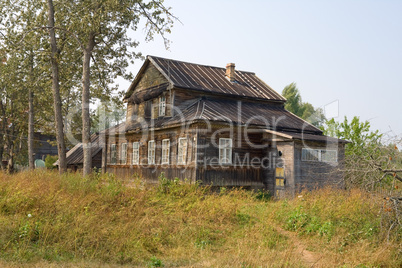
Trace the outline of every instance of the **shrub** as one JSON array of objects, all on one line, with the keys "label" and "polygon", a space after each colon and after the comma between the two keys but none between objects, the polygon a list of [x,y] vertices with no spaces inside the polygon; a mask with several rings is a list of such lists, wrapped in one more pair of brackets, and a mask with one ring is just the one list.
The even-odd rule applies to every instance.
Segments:
[{"label": "shrub", "polygon": [[51,170],[56,168],[56,166],[52,165],[58,160],[58,156],[57,155],[51,156],[53,155],[47,155],[45,159],[45,166],[47,169],[51,169]]}]

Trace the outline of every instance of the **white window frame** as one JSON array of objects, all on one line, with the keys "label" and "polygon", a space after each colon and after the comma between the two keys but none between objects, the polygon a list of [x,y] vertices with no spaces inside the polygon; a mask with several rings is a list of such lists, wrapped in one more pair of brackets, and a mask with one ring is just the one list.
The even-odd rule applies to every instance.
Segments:
[{"label": "white window frame", "polygon": [[155,140],[151,140],[149,141],[148,142],[148,164],[155,164]]},{"label": "white window frame", "polygon": [[127,143],[123,143],[121,144],[120,153],[120,163],[122,164],[126,164],[127,162]]},{"label": "white window frame", "polygon": [[159,107],[158,112],[159,116],[165,116],[166,112],[166,97],[167,96],[163,95],[159,97]]},{"label": "white window frame", "polygon": [[[302,149],[301,160],[305,162],[334,162],[332,163],[338,162],[338,151],[336,150],[319,149],[303,148]],[[334,160],[323,159],[323,155],[326,153],[330,153],[328,152],[334,152],[335,154],[335,156]],[[305,153],[308,152],[313,155],[316,155],[316,159],[307,159],[304,157],[308,154]]]},{"label": "white window frame", "polygon": [[180,165],[185,165],[187,161],[187,147],[188,143],[187,138],[179,138],[178,141],[178,146],[177,163]]},{"label": "white window frame", "polygon": [[232,164],[232,139],[230,138],[219,138],[219,163],[222,164]]},{"label": "white window frame", "polygon": [[162,142],[162,153],[161,164],[164,165],[169,165],[170,147],[170,140],[168,139],[163,139]]},{"label": "white window frame", "polygon": [[132,164],[134,165],[138,165],[139,163],[139,146],[140,148],[139,142],[133,142],[132,144],[133,148],[132,155]]},{"label": "white window frame", "polygon": [[110,147],[110,164],[114,165],[117,164],[117,157],[116,144],[111,144]]}]

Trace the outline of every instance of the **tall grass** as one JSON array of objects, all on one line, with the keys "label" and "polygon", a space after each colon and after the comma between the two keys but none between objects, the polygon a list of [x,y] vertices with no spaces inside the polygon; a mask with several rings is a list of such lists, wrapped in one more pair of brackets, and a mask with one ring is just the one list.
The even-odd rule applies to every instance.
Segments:
[{"label": "tall grass", "polygon": [[127,187],[111,175],[94,176],[83,179],[79,174],[59,175],[53,172],[40,170],[12,175],[0,174],[0,257],[4,265],[19,264],[62,265],[71,264],[79,266],[118,265],[158,267],[162,266],[189,267],[302,267],[307,266],[296,250],[294,239],[289,237],[286,231],[297,234],[300,241],[311,251],[320,254],[320,259],[330,265],[349,267],[364,265],[368,267],[401,265],[400,237],[395,230],[390,240],[386,240],[381,227],[381,205],[360,191],[336,192],[328,189],[307,193],[295,200],[267,201],[260,200],[254,193],[238,189],[228,190],[219,194],[211,192],[208,187],[168,180],[162,177],[158,187],[145,185],[140,179],[136,179]]}]

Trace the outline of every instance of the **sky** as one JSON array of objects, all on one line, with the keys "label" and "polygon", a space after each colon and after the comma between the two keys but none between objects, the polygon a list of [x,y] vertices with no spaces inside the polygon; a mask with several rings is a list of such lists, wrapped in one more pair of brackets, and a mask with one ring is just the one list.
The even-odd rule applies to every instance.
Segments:
[{"label": "sky", "polygon": [[[402,135],[402,15],[402,1],[380,0],[347,0],[320,1],[256,0],[243,1],[231,0],[204,0],[200,1],[178,0],[165,0],[165,5],[172,7],[172,13],[180,19],[181,23],[175,23],[171,34],[167,36],[171,41],[170,49],[166,50],[160,37],[151,42],[145,42],[142,31],[133,32],[131,36],[140,42],[138,49],[145,55],[152,55],[201,64],[223,67],[230,62],[236,63],[236,69],[253,72],[280,94],[286,85],[295,82],[301,94],[303,101],[324,109],[329,117],[342,122],[345,115],[349,118],[358,115],[362,121],[369,120],[373,130],[377,129],[389,135]],[[142,65],[143,61],[137,61],[130,67],[130,71],[136,74]],[[118,81],[121,90],[128,89],[130,82]]]}]

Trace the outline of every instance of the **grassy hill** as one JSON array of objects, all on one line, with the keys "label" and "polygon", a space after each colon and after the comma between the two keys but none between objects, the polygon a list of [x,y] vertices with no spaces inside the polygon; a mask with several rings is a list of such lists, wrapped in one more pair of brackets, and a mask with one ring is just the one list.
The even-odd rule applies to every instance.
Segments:
[{"label": "grassy hill", "polygon": [[276,201],[268,200],[264,195],[241,190],[221,189],[220,193],[211,192],[209,188],[162,179],[158,186],[148,186],[138,179],[132,179],[129,187],[123,185],[111,175],[95,176],[84,179],[76,174],[59,175],[53,172],[40,170],[12,175],[0,174],[0,267],[99,267],[118,267],[123,266],[156,267],[310,267],[314,264],[318,267],[398,267],[402,265],[401,229],[393,228],[388,232],[393,212],[382,199],[357,190],[346,191],[326,189],[303,193],[295,199]]}]

